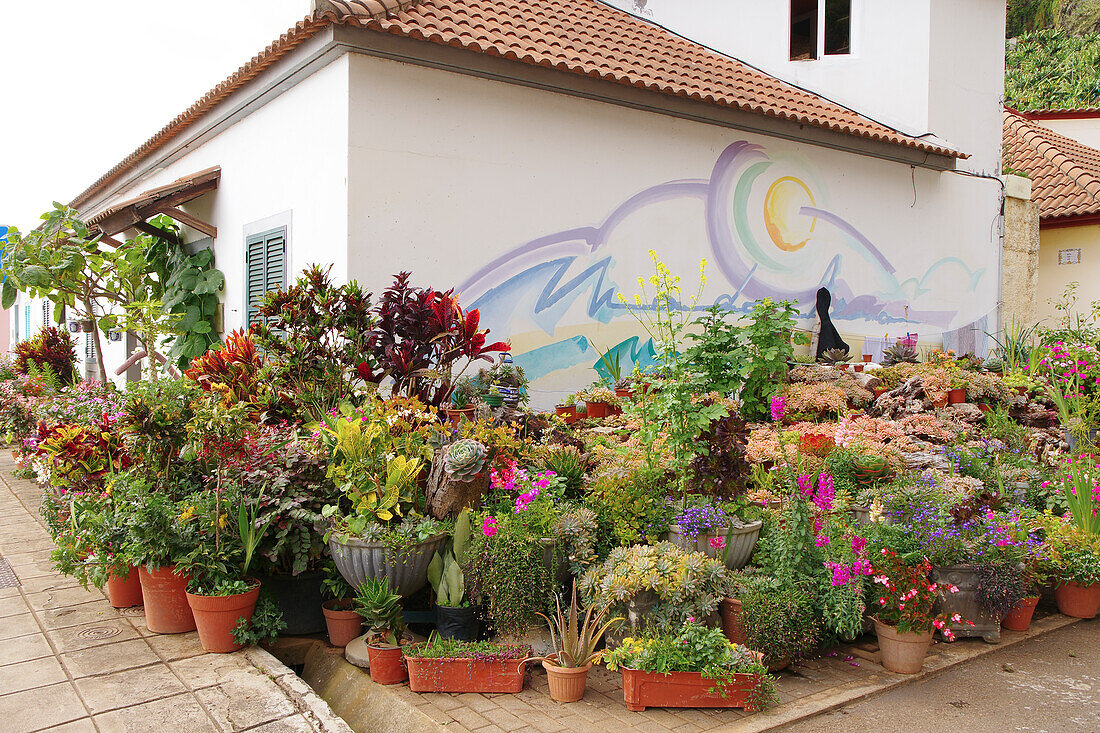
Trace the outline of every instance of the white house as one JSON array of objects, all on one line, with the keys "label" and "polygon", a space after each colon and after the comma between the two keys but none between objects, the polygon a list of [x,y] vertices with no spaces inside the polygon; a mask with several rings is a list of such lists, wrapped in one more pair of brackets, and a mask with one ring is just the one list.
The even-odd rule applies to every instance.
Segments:
[{"label": "white house", "polygon": [[[833,292],[833,319],[856,348],[914,332],[925,342],[968,345],[976,333],[997,327],[1001,209],[1000,167],[1004,0],[508,0],[316,0],[311,14],[84,191],[71,205],[116,237],[157,210],[175,209],[188,242],[208,238],[228,282],[223,295],[226,330],[246,325],[249,299],[285,282],[312,262],[332,263],[336,278],[355,278],[377,293],[400,270],[412,270],[416,284],[458,288],[466,306],[478,306],[494,337],[510,337],[517,361],[528,370],[539,405],[588,381],[603,350],[617,348],[626,364],[647,358],[640,330],[618,302],[619,293],[633,301],[638,276],[649,274],[651,248],[693,287],[701,257],[709,261],[703,304],[720,303],[738,311],[763,296],[796,300],[811,326],[814,292],[823,284]],[[122,362],[125,343],[110,345],[109,365]]]}]

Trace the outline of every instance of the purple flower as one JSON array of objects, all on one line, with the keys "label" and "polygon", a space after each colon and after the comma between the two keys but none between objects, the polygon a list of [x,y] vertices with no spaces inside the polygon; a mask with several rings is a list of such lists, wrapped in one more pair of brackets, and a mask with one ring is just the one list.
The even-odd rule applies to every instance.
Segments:
[{"label": "purple flower", "polygon": [[771,417],[774,422],[779,422],[785,417],[785,398],[778,396],[773,396],[770,400],[770,409]]}]

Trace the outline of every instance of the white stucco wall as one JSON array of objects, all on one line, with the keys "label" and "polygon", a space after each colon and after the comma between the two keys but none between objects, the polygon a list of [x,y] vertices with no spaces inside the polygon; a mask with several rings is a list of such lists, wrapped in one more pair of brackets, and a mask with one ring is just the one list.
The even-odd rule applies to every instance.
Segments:
[{"label": "white stucco wall", "polygon": [[999,173],[1001,99],[1003,95],[1005,6],[1003,0],[852,0],[851,55],[821,56],[818,60],[789,60],[790,1],[786,0],[607,0],[611,4],[634,13],[799,86],[812,90],[914,136],[931,133],[973,156],[963,167],[993,174]]},{"label": "white stucco wall", "polygon": [[[332,276],[341,281],[347,277],[347,98],[348,58],[343,56],[187,154],[114,196],[109,205],[215,165],[222,167],[219,189],[181,207],[219,228],[214,248],[216,265],[226,276],[226,289],[221,295],[225,306],[225,331],[244,327],[243,282],[243,240],[261,221],[288,222],[288,279],[290,283],[309,262],[333,263]],[[125,360],[125,342],[110,345],[104,352],[109,373]],[[192,241],[204,235],[185,228],[185,241]]]},{"label": "white stucco wall", "polygon": [[[828,283],[841,310],[836,322],[842,333],[878,336],[918,332],[922,341],[935,341],[944,330],[962,328],[995,311],[1000,183],[943,173],[556,94],[356,55],[351,59],[349,273],[377,292],[399,270],[411,269],[416,284],[460,288],[465,306],[478,306],[495,336],[511,337],[519,361],[534,378],[537,405],[590,381],[601,350],[619,346],[628,370],[639,330],[617,304],[619,292],[632,300],[638,276],[652,273],[647,251],[653,247],[693,289],[702,256],[710,262],[704,300],[742,307],[756,296],[798,297],[807,313],[818,285]],[[775,240],[798,249],[783,252]]]},{"label": "white stucco wall", "polygon": [[1095,149],[1100,149],[1100,116],[1089,118],[1048,119],[1035,119],[1033,122]]}]

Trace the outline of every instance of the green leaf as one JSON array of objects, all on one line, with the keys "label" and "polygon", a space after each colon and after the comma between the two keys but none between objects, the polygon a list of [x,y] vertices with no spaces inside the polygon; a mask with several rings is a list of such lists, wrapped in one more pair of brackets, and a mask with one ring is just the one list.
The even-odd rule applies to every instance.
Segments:
[{"label": "green leaf", "polygon": [[5,278],[2,287],[2,296],[0,296],[2,300],[0,304],[5,309],[11,308],[14,304],[17,298],[18,292],[10,279]]},{"label": "green leaf", "polygon": [[44,288],[49,286],[51,279],[49,271],[45,267],[38,265],[27,265],[19,275],[21,280],[31,286]]},{"label": "green leaf", "polygon": [[212,263],[215,255],[211,249],[204,249],[191,256],[189,260],[192,265],[199,268],[204,268]]},{"label": "green leaf", "polygon": [[193,289],[196,294],[210,294],[218,292],[222,287],[224,283],[224,277],[220,271],[214,270],[210,270],[202,273],[196,280],[196,283]]},{"label": "green leaf", "polygon": [[212,332],[212,328],[208,321],[197,321],[191,330],[196,333],[201,334],[206,334]]}]

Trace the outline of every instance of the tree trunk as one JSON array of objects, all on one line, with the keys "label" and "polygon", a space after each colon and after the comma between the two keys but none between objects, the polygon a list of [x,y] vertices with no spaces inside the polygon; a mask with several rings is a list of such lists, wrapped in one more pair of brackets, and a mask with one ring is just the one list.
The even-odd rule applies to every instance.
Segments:
[{"label": "tree trunk", "polygon": [[433,461],[426,493],[426,510],[428,514],[439,519],[456,516],[463,508],[477,509],[489,485],[488,468],[470,481],[459,481],[448,475],[444,468],[444,459],[448,445],[436,449],[436,457]]},{"label": "tree trunk", "polygon": [[107,375],[97,319],[94,310],[94,299],[87,295],[85,301],[88,311],[88,315],[92,323],[92,333],[98,368],[101,382],[107,383]]}]

